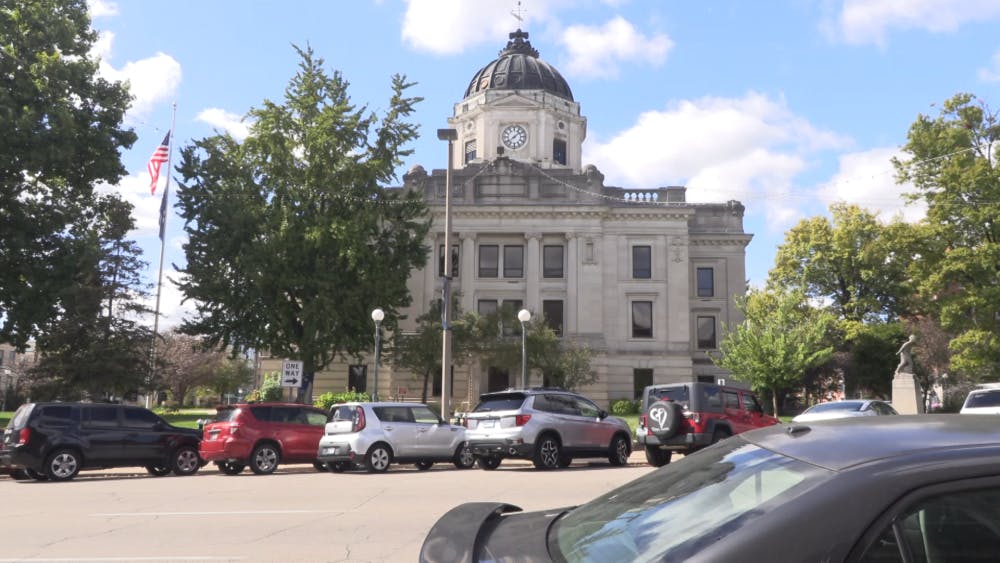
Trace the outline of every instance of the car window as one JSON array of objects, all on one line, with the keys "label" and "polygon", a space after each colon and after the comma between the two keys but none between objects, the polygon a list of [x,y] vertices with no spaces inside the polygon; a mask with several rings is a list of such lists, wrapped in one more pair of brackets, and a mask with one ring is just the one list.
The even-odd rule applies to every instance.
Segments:
[{"label": "car window", "polygon": [[736,410],[740,409],[739,397],[737,393],[732,391],[723,391],[724,408],[728,409],[732,409]]},{"label": "car window", "polygon": [[688,385],[665,388],[652,388],[649,392],[647,400],[647,406],[652,404],[657,401],[662,400],[671,400],[675,402],[680,403],[687,408],[690,400]]},{"label": "car window", "polygon": [[36,405],[28,403],[18,407],[13,417],[8,424],[7,428],[17,429],[24,428],[31,413]]},{"label": "car window", "polygon": [[374,407],[373,410],[380,421],[385,422],[414,422],[410,408],[405,406],[384,406],[380,407]]},{"label": "car window", "polygon": [[329,421],[326,413],[320,410],[304,409],[304,412],[306,423],[310,425],[323,426]]},{"label": "car window", "polygon": [[330,418],[331,421],[340,421],[347,420],[354,421],[358,407],[347,405],[341,405],[333,407]]},{"label": "car window", "polygon": [[473,412],[487,412],[492,411],[515,410],[520,409],[525,399],[524,393],[512,393],[510,394],[493,395],[482,397],[479,404],[474,408]]},{"label": "car window", "polygon": [[581,414],[576,401],[574,397],[568,395],[554,394],[547,394],[545,398],[548,407],[547,412],[565,415],[579,415]]},{"label": "car window", "polygon": [[844,411],[859,411],[864,403],[861,401],[835,401],[831,402],[815,404],[805,412],[814,413],[821,412]]},{"label": "car window", "polygon": [[701,394],[703,405],[702,409],[709,410],[719,410],[722,406],[721,391],[719,387],[715,386],[701,386]]},{"label": "car window", "polygon": [[86,418],[86,422],[89,426],[98,427],[116,427],[119,425],[118,418],[118,406],[103,406],[95,405],[87,408],[88,414]]},{"label": "car window", "polygon": [[43,423],[49,426],[69,426],[74,420],[78,418],[78,411],[73,407],[69,405],[47,405],[40,410],[38,419]]},{"label": "car window", "polygon": [[[919,563],[955,561],[982,561],[993,560],[1000,551],[1000,488],[949,493],[923,499],[900,515],[882,533],[861,559],[865,563],[878,563],[910,560]],[[904,560],[903,549],[908,551],[911,557]]]},{"label": "car window", "polygon": [[979,392],[972,393],[968,395],[964,407],[993,407],[1000,406],[1000,390],[995,391]]},{"label": "car window", "polygon": [[429,424],[437,424],[441,422],[440,417],[432,410],[429,407],[422,405],[411,407],[411,415],[413,420],[418,423]]},{"label": "car window", "polygon": [[749,393],[743,393],[743,402],[744,410],[751,413],[758,412],[762,412],[762,408],[757,400],[755,396]]},{"label": "car window", "polygon": [[214,419],[215,422],[230,422],[236,419],[240,411],[238,408],[227,407],[229,408],[222,408],[218,409],[216,415]]},{"label": "car window", "polygon": [[577,412],[581,415],[590,418],[596,418],[599,416],[600,410],[595,404],[582,397],[576,397],[575,400]]},{"label": "car window", "polygon": [[251,406],[250,410],[254,418],[258,420],[258,421],[267,422],[272,420],[271,413],[272,407],[266,406]]},{"label": "car window", "polygon": [[145,409],[125,407],[124,412],[124,417],[125,425],[129,427],[136,428],[152,429],[155,424],[161,419],[155,414]]}]

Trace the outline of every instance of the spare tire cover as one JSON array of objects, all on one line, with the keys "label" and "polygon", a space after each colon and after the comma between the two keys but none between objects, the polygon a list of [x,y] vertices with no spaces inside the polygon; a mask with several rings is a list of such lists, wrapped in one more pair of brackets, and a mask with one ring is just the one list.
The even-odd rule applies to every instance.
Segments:
[{"label": "spare tire cover", "polygon": [[672,401],[658,401],[650,405],[646,413],[647,423],[650,430],[661,440],[667,439],[675,435],[681,426],[682,414],[680,405]]}]

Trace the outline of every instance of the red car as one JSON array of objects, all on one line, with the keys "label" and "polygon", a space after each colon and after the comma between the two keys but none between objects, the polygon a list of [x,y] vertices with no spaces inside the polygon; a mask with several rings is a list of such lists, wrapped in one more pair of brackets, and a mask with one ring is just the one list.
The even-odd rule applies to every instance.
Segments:
[{"label": "red car", "polygon": [[224,474],[237,475],[248,465],[255,474],[269,474],[274,472],[280,463],[313,463],[318,470],[325,470],[325,466],[316,461],[319,440],[323,436],[328,416],[324,410],[307,405],[288,403],[250,403],[218,406],[216,418],[204,426],[199,452],[205,462],[213,462]]}]

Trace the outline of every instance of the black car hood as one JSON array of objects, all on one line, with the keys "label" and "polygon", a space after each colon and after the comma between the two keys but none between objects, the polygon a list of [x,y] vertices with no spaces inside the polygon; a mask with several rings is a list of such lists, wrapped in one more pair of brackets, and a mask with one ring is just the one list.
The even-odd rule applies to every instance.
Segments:
[{"label": "black car hood", "polygon": [[551,559],[547,547],[547,539],[549,528],[553,522],[570,508],[521,513],[521,508],[504,503],[476,502],[462,504],[450,510],[435,523],[425,539],[420,552],[420,561],[427,563],[446,563],[477,561],[542,561]]}]

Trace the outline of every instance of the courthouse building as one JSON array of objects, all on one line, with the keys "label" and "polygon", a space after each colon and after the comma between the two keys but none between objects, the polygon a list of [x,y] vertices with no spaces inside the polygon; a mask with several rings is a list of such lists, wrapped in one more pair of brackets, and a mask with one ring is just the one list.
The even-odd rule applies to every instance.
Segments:
[{"label": "courthouse building", "polygon": [[[473,74],[447,125],[454,130],[450,211],[452,219],[453,292],[460,294],[461,310],[488,313],[504,306],[531,311],[534,319],[548,323],[560,337],[588,346],[594,353],[591,364],[598,377],[584,392],[604,406],[616,398],[634,398],[644,385],[656,382],[715,381],[728,375],[709,360],[708,353],[716,349],[724,327],[740,320],[733,301],[746,291],[745,249],[752,236],[743,231],[744,207],[738,202],[687,204],[684,187],[672,186],[642,191],[606,185],[597,164],[581,162],[587,121],[564,76],[542,59],[519,29],[495,59]],[[413,301],[400,328],[404,332],[441,297],[443,281],[446,171],[415,167],[404,175],[402,189],[422,192],[434,217],[427,244],[432,254],[425,269],[412,272],[409,283]],[[479,393],[519,385],[521,374],[474,363],[453,367],[452,404],[456,411],[474,404]],[[335,364],[316,375],[314,393],[344,390],[351,386],[372,392],[374,366]],[[420,396],[421,381],[384,359],[379,368],[379,396]],[[531,374],[529,385],[541,385],[540,374]],[[440,395],[440,372],[435,375],[434,391]]]}]

